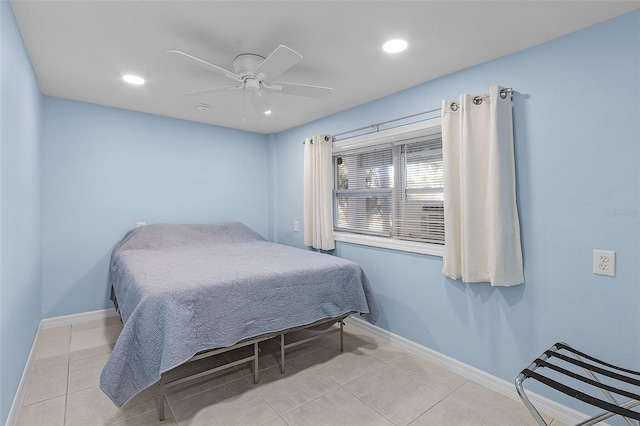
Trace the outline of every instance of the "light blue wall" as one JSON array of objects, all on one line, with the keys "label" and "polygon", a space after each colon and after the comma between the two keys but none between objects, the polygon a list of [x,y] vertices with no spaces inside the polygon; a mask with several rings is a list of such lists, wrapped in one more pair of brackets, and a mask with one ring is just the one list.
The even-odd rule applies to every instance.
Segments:
[{"label": "light blue wall", "polygon": [[[486,284],[468,285],[442,277],[442,258],[340,243],[336,254],[360,263],[378,294],[383,315],[377,325],[510,382],[530,360],[556,341],[563,341],[637,370],[640,351],[640,111],[640,12],[634,12],[536,47],[438,79],[388,97],[277,135],[276,157],[288,165],[275,169],[277,242],[302,246],[302,233],[292,232],[293,220],[302,220],[302,139],[313,134],[338,132],[440,106],[442,98],[457,99],[460,93],[486,93],[491,84],[513,87],[518,93],[513,103],[518,191],[526,284],[510,288],[493,288]],[[615,278],[592,275],[592,249],[617,251],[617,274]]]},{"label": "light blue wall", "polygon": [[[533,356],[559,339],[632,367],[640,360],[640,218],[636,213],[640,208],[640,12],[635,12],[526,51],[447,76],[406,91],[276,135],[266,136],[48,97],[41,97],[8,1],[0,0],[0,95],[0,318],[0,376],[0,421],[4,424],[40,318],[109,308],[107,274],[109,253],[116,241],[138,221],[184,223],[241,220],[271,240],[302,247],[302,234],[292,232],[293,220],[302,221],[302,139],[313,134],[337,132],[439,106],[442,98],[454,99],[462,92],[485,92],[492,83],[512,87],[519,92],[514,101],[517,171],[526,285],[512,288],[492,288],[485,284],[468,285],[442,278],[440,258],[339,243],[337,253],[361,264],[374,285],[383,309],[379,326],[509,381]],[[615,279],[591,274],[591,253],[594,248],[616,250],[619,270]]]},{"label": "light blue wall", "polygon": [[26,52],[9,3],[4,0],[0,2],[0,425],[5,423],[41,317],[40,305],[41,295],[40,238],[39,216],[40,178],[39,145],[41,128],[40,109],[41,98],[39,88]]},{"label": "light blue wall", "polygon": [[42,302],[42,317],[51,317],[112,307],[108,299],[108,266],[111,250],[120,238],[139,221],[149,223],[209,223],[235,220],[243,222],[267,238],[269,234],[269,144],[267,136],[56,98],[43,97],[42,190],[43,295]]}]

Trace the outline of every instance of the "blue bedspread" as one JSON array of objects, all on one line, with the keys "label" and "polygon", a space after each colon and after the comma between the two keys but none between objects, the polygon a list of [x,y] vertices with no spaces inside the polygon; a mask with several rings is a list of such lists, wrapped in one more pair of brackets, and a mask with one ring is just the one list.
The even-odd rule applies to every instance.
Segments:
[{"label": "blue bedspread", "polygon": [[230,346],[244,339],[312,323],[318,320],[337,316],[353,311],[368,313],[370,321],[375,322],[378,316],[376,303],[368,281],[358,265],[345,259],[269,242],[243,224],[230,223],[218,225],[147,225],[128,232],[112,253],[110,275],[124,325],[111,355],[102,372],[99,386],[120,407],[138,393],[158,381],[161,373],[180,365],[201,350]]}]

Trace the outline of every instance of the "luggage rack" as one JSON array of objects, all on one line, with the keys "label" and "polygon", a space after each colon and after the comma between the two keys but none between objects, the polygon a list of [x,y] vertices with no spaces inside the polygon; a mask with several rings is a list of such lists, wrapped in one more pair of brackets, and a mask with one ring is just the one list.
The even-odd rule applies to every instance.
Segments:
[{"label": "luggage rack", "polygon": [[[640,372],[619,367],[605,362],[579,351],[564,343],[560,342],[555,344],[537,358],[517,376],[515,383],[519,396],[538,424],[546,426],[547,424],[527,396],[523,387],[523,382],[530,378],[590,405],[595,406],[605,411],[578,424],[580,425],[592,425],[616,415],[621,415],[630,426],[638,425],[640,420],[640,412],[632,409],[640,404]],[[606,400],[595,397],[586,392],[591,390],[603,392]],[[566,383],[560,383],[560,379],[574,383],[581,383],[580,390],[574,389]],[[629,400],[620,404],[612,394],[621,396]],[[547,377],[540,372],[543,368],[548,369],[554,378]],[[583,368],[585,375],[576,372],[576,367]],[[604,383],[595,375],[599,374],[604,381],[605,377],[608,381]]]}]

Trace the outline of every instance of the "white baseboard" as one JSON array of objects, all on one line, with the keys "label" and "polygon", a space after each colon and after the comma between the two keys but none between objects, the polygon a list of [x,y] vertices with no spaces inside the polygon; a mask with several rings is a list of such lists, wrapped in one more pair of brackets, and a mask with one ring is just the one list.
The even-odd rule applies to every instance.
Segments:
[{"label": "white baseboard", "polygon": [[35,337],[33,342],[17,389],[5,425],[8,426],[12,426],[16,424],[19,409],[24,395],[29,378],[30,373],[35,357],[36,348],[42,326],[41,323],[36,332]]},{"label": "white baseboard", "polygon": [[41,320],[38,328],[29,354],[11,407],[5,425],[10,426],[15,425],[17,418],[19,409],[21,405],[26,388],[29,379],[29,375],[35,360],[35,354],[40,333],[44,329],[68,325],[117,316],[118,314],[113,307],[108,309],[98,310],[84,313],[48,318]]},{"label": "white baseboard", "polygon": [[118,316],[117,311],[113,308],[109,308],[107,309],[99,310],[63,316],[42,319],[41,324],[41,328],[45,329],[50,328],[68,325],[95,320]]},{"label": "white baseboard", "polygon": [[[381,328],[361,319],[351,316],[345,321],[384,340],[408,351],[421,358],[425,359],[446,369],[495,391],[512,399],[520,401],[514,384],[492,375],[400,336]],[[527,392],[527,396],[539,411],[566,424],[577,424],[589,418],[586,414],[577,411],[532,392]]]}]

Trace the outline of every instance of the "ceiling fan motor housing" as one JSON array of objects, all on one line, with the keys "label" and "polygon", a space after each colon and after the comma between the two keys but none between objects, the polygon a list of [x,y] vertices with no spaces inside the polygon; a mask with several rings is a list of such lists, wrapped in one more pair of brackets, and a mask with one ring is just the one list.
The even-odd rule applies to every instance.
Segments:
[{"label": "ceiling fan motor housing", "polygon": [[241,54],[236,57],[234,64],[235,73],[243,78],[248,77],[255,77],[255,71],[258,66],[266,59],[260,55],[252,54]]},{"label": "ceiling fan motor housing", "polygon": [[260,55],[252,54],[242,54],[237,56],[234,62],[234,68],[237,75],[241,76],[245,85],[245,90],[252,93],[257,93],[260,89],[260,81],[256,78],[255,71],[258,66],[266,59]]}]

